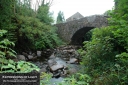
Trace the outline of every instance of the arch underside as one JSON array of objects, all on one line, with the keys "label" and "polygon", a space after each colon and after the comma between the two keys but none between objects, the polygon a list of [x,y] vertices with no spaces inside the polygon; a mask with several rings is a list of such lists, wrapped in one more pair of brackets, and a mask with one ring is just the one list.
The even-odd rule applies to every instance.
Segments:
[{"label": "arch underside", "polygon": [[84,27],[75,32],[71,39],[71,42],[70,43],[74,45],[82,45],[82,44],[84,40],[84,35],[89,31],[94,28],[96,27]]}]

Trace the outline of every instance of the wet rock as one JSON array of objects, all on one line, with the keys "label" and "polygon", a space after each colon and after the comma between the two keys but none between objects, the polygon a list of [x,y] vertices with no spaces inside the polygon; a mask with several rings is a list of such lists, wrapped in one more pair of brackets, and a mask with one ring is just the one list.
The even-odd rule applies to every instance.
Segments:
[{"label": "wet rock", "polygon": [[50,68],[52,72],[57,70],[60,69],[64,68],[64,66],[62,65],[57,64],[50,67]]},{"label": "wet rock", "polygon": [[[77,47],[73,46],[60,46],[62,47],[57,47],[57,48],[52,50],[50,49],[42,51],[42,55],[40,56],[47,55],[48,57],[49,58],[45,57],[44,56],[43,63],[40,63],[43,61],[41,61],[35,64],[38,66],[39,66],[40,70],[40,72],[45,72],[54,74],[51,76],[54,78],[62,77],[66,77],[66,76],[77,72],[79,69],[76,65],[75,67],[76,63],[77,61],[78,63],[79,55],[75,49]],[[68,63],[65,62],[69,61],[68,62]],[[38,58],[40,58],[39,56]]]},{"label": "wet rock", "polygon": [[69,52],[67,53],[72,53],[76,50],[73,49],[71,49],[67,51]]},{"label": "wet rock", "polygon": [[29,60],[30,59],[31,59],[35,58],[31,55],[28,55]]},{"label": "wet rock", "polygon": [[63,59],[59,58],[55,58],[55,62],[56,60],[57,64],[62,65],[65,67],[67,67],[67,65],[65,61]]},{"label": "wet rock", "polygon": [[32,53],[33,52],[29,51],[29,55],[32,55]]},{"label": "wet rock", "polygon": [[25,57],[26,60],[29,60],[28,55],[26,52],[22,52],[22,53]]},{"label": "wet rock", "polygon": [[18,60],[22,60],[25,61],[26,59],[24,55],[17,55]]},{"label": "wet rock", "polygon": [[37,51],[37,56],[40,57],[42,52],[43,51]]},{"label": "wet rock", "polygon": [[79,60],[75,58],[70,58],[70,62],[69,60],[68,63],[73,64],[77,62]]},{"label": "wet rock", "polygon": [[53,75],[54,78],[58,78],[62,75],[58,72],[54,74]]},{"label": "wet rock", "polygon": [[55,57],[54,53],[52,53],[52,55],[48,58],[52,59],[56,58]]},{"label": "wet rock", "polygon": [[64,69],[62,70],[68,70],[69,69],[68,66],[64,66]]},{"label": "wet rock", "polygon": [[63,73],[61,73],[61,77],[66,77],[68,74],[68,70],[63,70]]},{"label": "wet rock", "polygon": [[63,70],[64,69],[59,69],[53,72],[51,73],[53,73],[53,77],[56,78],[62,77],[63,73],[64,73]]},{"label": "wet rock", "polygon": [[45,49],[47,50],[43,50],[41,56],[45,56],[45,58],[49,57],[53,52],[53,49]]},{"label": "wet rock", "polygon": [[42,72],[47,72],[46,68],[41,68],[39,72],[41,73]]},{"label": "wet rock", "polygon": [[50,52],[52,50],[50,49],[46,49],[47,52]]},{"label": "wet rock", "polygon": [[57,63],[54,59],[50,59],[49,61],[48,59],[48,66],[50,67],[56,64]]},{"label": "wet rock", "polygon": [[34,53],[30,54],[35,57],[37,55]]},{"label": "wet rock", "polygon": [[73,57],[71,58],[75,57],[73,58],[78,58],[79,56],[78,52],[76,50],[77,46],[71,46],[73,45],[69,46],[65,46],[61,47],[63,46],[57,48],[56,51],[55,57],[56,56],[57,57],[66,58],[70,57],[69,58]]},{"label": "wet rock", "polygon": [[63,58],[63,60],[68,61],[69,61],[69,58]]}]

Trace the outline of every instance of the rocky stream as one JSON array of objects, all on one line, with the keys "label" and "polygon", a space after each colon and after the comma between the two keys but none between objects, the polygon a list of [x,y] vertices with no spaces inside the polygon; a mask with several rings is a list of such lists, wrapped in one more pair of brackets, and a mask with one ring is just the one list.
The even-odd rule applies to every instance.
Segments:
[{"label": "rocky stream", "polygon": [[70,75],[74,74],[79,71],[80,67],[79,63],[80,61],[80,57],[77,51],[78,48],[80,48],[80,46],[67,45],[69,46],[61,46],[51,50],[49,49],[48,49],[44,51],[37,51],[37,53],[36,54],[32,54],[31,52],[28,54],[23,52],[23,55],[18,55],[18,57],[20,60],[24,60],[28,59],[32,61],[29,61],[33,63],[36,65],[40,68],[40,72],[45,72],[51,74],[52,74],[52,79],[49,81],[53,84],[51,85],[56,85],[52,83],[54,83],[57,82],[55,83],[63,81],[64,78]]}]

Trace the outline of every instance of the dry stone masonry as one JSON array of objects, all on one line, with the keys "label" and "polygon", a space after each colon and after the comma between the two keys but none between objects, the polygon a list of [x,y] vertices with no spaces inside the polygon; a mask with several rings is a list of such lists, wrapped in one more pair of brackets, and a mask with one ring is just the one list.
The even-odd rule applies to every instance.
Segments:
[{"label": "dry stone masonry", "polygon": [[79,38],[79,39],[90,30],[94,28],[100,28],[108,25],[107,16],[101,15],[95,15],[86,17],[80,19],[67,22],[54,25],[58,28],[57,34],[58,32],[58,34],[64,41],[69,42],[69,43],[75,39],[74,37],[73,39],[74,35],[77,36],[79,37],[77,37],[76,38],[77,42],[78,40],[77,38]]}]

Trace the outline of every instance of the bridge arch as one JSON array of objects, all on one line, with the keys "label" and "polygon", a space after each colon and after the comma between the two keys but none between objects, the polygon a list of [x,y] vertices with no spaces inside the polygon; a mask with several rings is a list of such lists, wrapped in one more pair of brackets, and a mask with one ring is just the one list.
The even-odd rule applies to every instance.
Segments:
[{"label": "bridge arch", "polygon": [[95,28],[96,27],[83,27],[81,28],[74,33],[71,39],[71,42],[70,43],[75,45],[79,44],[77,45],[81,45],[83,43],[85,34],[89,32],[91,30]]},{"label": "bridge arch", "polygon": [[56,24],[54,25],[58,28],[57,30],[58,36],[64,41],[68,43],[77,44],[78,42],[78,44],[82,42],[82,38],[86,33],[87,32],[91,29],[95,28],[93,27],[99,28],[103,27],[108,26],[108,22],[107,18],[108,18],[107,16],[99,15],[92,15],[94,16],[90,16],[82,18],[78,20],[75,20],[63,23]]}]

